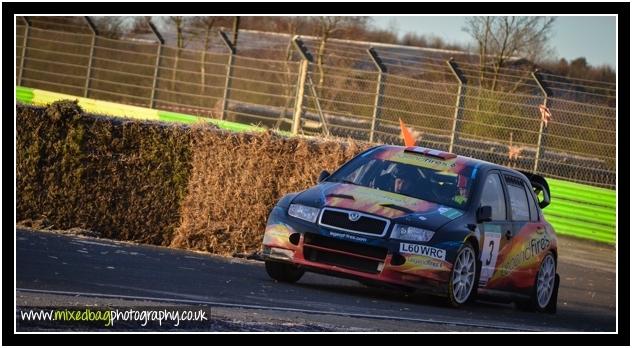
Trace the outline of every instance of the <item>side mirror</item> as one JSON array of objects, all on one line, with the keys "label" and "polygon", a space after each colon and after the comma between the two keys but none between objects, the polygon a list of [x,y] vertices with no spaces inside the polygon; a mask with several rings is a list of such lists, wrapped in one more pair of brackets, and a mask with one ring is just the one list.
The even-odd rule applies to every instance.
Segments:
[{"label": "side mirror", "polygon": [[324,180],[331,175],[330,174],[328,171],[324,170],[320,173],[320,174],[318,178],[318,183],[322,182]]},{"label": "side mirror", "polygon": [[491,206],[481,206],[477,209],[476,213],[476,217],[478,223],[491,221],[492,214],[492,210]]},{"label": "side mirror", "polygon": [[[538,202],[539,207],[543,209],[544,208],[550,204],[550,193],[547,186],[546,188],[542,183],[532,182],[532,187],[533,185],[535,195]],[[540,197],[542,197],[542,200],[540,200]],[[539,194],[542,193],[542,196]]]}]

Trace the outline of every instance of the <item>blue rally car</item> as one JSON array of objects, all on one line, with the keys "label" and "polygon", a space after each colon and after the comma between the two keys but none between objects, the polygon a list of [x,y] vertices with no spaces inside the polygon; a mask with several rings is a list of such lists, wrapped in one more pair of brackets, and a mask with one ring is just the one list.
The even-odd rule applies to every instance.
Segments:
[{"label": "blue rally car", "polygon": [[498,165],[428,148],[382,145],[370,149],[353,158],[332,174],[322,172],[317,185],[301,192],[289,194],[280,199],[269,216],[262,246],[267,273],[276,281],[297,282],[306,270],[355,279],[365,283],[380,283],[415,289],[445,296],[453,306],[459,306],[481,294],[509,297],[522,307],[551,312],[555,312],[559,282],[557,271],[557,241],[554,229],[544,218],[541,210],[550,202],[548,185],[543,177],[521,172]]}]

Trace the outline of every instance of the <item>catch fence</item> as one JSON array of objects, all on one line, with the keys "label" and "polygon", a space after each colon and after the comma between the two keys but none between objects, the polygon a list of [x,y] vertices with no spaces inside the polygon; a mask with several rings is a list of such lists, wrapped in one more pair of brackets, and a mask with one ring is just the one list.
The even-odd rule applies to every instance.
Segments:
[{"label": "catch fence", "polygon": [[18,17],[16,25],[16,85],[116,102],[174,111],[285,130],[302,134],[347,137],[370,142],[401,144],[399,120],[411,127],[419,145],[445,150],[557,178],[614,189],[616,180],[616,87],[613,83],[575,79],[525,69],[518,61],[496,72],[492,67],[481,69],[473,56],[466,53],[329,39],[320,65],[318,57],[318,37],[295,38],[282,34],[240,31],[238,45],[233,47],[228,34],[220,32],[180,48],[173,45],[174,37],[148,25],[148,32],[120,39],[102,37],[87,17]]}]

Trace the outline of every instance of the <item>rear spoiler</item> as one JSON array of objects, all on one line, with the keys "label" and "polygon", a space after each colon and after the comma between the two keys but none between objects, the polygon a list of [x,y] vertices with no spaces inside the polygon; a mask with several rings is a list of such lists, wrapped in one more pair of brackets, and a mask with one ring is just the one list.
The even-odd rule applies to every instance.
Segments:
[{"label": "rear spoiler", "polygon": [[[519,171],[528,178],[533,188],[537,198],[540,208],[544,208],[550,204],[551,197],[550,192],[549,186],[546,180],[543,176],[523,171]],[[539,194],[542,193],[542,196]]]}]

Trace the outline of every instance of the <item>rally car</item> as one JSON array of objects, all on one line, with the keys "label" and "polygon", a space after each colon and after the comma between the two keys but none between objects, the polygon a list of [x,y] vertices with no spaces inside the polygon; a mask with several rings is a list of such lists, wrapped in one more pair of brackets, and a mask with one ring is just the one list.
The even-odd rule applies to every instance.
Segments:
[{"label": "rally car", "polygon": [[414,146],[380,145],[367,150],[346,163],[331,175],[323,170],[315,187],[282,197],[270,213],[262,245],[262,253],[268,275],[277,281],[297,282],[306,270],[359,280],[364,283],[385,284],[445,296],[451,305],[458,307],[480,295],[490,295],[514,301],[521,307],[555,313],[559,283],[557,271],[557,239],[554,229],[544,218],[541,210],[551,202],[549,189],[545,178],[487,162],[440,151]]}]

